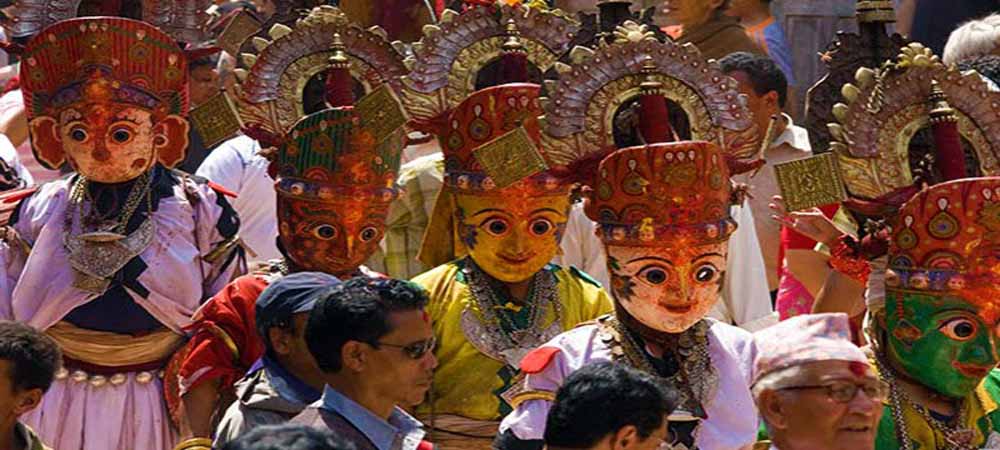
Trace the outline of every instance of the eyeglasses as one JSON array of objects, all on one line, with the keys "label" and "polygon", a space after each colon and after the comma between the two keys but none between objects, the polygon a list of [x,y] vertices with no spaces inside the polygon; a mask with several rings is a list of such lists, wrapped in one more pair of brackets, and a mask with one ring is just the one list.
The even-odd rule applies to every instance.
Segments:
[{"label": "eyeglasses", "polygon": [[430,339],[419,341],[411,344],[403,345],[380,342],[376,342],[375,346],[382,346],[399,349],[410,358],[416,360],[423,358],[426,354],[434,349],[436,345],[436,337],[432,336]]},{"label": "eyeglasses", "polygon": [[854,399],[859,390],[863,391],[867,397],[874,400],[883,401],[887,398],[889,389],[887,384],[883,382],[874,382],[856,383],[844,381],[837,381],[826,384],[786,387],[778,390],[800,390],[825,389],[828,397],[838,403],[847,403]]}]

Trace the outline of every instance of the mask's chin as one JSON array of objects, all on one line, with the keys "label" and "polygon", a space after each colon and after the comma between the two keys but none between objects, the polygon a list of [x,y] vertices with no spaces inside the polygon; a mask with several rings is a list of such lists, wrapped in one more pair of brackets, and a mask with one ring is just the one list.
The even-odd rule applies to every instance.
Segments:
[{"label": "mask's chin", "polygon": [[494,263],[489,261],[483,262],[473,256],[472,258],[480,269],[491,277],[503,283],[512,284],[527,282],[539,271],[544,268],[544,264],[533,270],[534,265],[530,266],[524,266],[510,267],[509,265],[502,270],[503,264],[499,262]]},{"label": "mask's chin", "polygon": [[[902,375],[911,380],[920,384],[945,397],[955,399],[963,398],[972,393],[984,377],[971,377],[963,374],[952,367],[932,369],[927,364],[916,361],[914,355],[901,356],[897,348],[893,345],[892,358],[896,360],[897,372],[901,369]],[[922,358],[924,362],[930,358]]]}]

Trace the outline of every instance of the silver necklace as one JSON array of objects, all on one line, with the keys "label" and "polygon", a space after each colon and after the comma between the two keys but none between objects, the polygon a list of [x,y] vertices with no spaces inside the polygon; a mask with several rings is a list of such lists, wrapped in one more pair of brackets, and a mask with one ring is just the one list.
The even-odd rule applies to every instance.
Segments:
[{"label": "silver necklace", "polygon": [[931,428],[941,432],[948,446],[946,450],[975,450],[971,442],[974,438],[975,431],[961,427],[968,406],[963,402],[955,421],[956,425],[947,424],[931,416],[928,408],[921,407],[905,392],[899,384],[892,368],[888,366],[877,352],[873,352],[875,356],[875,361],[881,377],[890,387],[890,407],[901,450],[913,450],[907,425],[903,414],[904,402],[912,408],[926,421]]},{"label": "silver necklace", "polygon": [[[563,312],[556,285],[555,274],[545,270],[541,270],[533,276],[524,308],[532,308],[527,328],[519,329],[513,319],[497,313],[497,309],[505,308],[496,291],[500,289],[484,271],[468,258],[462,271],[474,302],[462,313],[462,328],[468,340],[481,352],[516,369],[525,355],[554,337],[562,331],[561,325]],[[546,312],[551,308],[554,312],[554,319],[547,327],[545,323]]]}]

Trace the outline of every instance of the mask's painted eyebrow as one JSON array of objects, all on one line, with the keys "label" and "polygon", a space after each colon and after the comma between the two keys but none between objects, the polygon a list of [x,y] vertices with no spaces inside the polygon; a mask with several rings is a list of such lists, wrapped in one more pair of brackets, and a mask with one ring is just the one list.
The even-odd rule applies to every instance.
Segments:
[{"label": "mask's painted eyebrow", "polygon": [[643,256],[641,257],[635,258],[626,262],[629,264],[640,261],[649,260],[653,260],[662,262],[672,266],[675,265],[670,260],[662,257],[654,256]]}]

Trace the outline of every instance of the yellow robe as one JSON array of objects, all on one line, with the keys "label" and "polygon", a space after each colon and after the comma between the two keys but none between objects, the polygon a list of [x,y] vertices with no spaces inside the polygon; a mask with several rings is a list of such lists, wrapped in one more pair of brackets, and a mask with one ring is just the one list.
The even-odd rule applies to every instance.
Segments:
[{"label": "yellow robe", "polygon": [[[468,308],[477,309],[469,288],[461,278],[462,261],[458,260],[438,267],[412,279],[428,291],[430,302],[427,309],[432,318],[434,331],[438,344],[435,354],[439,362],[435,375],[431,395],[433,406],[426,402],[417,409],[420,416],[441,414],[456,415],[471,419],[491,421],[500,420],[510,409],[499,395],[510,387],[514,373],[503,363],[481,353],[466,338],[461,325],[462,314]],[[611,301],[599,283],[575,268],[566,269],[550,264],[544,269],[556,274],[557,289],[562,306],[562,331],[569,330],[581,323],[593,320],[612,311]],[[550,308],[542,325],[548,327],[554,319],[554,314]]]}]

